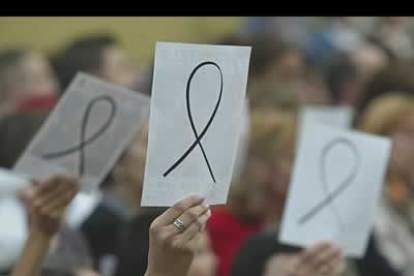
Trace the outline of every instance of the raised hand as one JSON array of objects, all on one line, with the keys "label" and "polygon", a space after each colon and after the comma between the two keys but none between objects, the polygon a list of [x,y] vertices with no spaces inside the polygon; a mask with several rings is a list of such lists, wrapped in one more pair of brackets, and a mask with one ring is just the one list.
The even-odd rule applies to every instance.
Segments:
[{"label": "raised hand", "polygon": [[169,209],[155,220],[150,227],[150,241],[148,265],[146,276],[182,276],[186,275],[196,252],[198,239],[202,236],[199,234],[203,231],[206,223],[211,214],[208,206],[203,205],[203,199],[198,197],[189,197],[179,202]]}]

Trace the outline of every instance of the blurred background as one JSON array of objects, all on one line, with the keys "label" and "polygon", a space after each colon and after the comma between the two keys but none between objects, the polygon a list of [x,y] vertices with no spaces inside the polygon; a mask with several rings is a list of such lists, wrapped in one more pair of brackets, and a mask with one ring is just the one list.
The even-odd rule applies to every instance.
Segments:
[{"label": "blurred background", "polygon": [[[247,90],[250,106],[250,127],[244,134],[244,154],[239,155],[237,175],[232,184],[227,206],[215,207],[207,225],[207,231],[188,276],[260,276],[264,274],[249,269],[263,268],[272,254],[297,251],[273,245],[280,223],[294,161],[299,120],[302,109],[307,106],[320,106],[333,108],[327,117],[345,107],[351,110],[349,124],[344,127],[388,137],[393,141],[391,156],[373,232],[363,259],[348,263],[346,275],[373,276],[393,276],[414,275],[414,114],[414,21],[412,17],[0,17],[0,167],[11,168],[39,128],[77,72],[82,71],[151,96],[154,49],[156,41],[252,46]],[[148,123],[108,175],[101,187],[102,197],[75,200],[75,210],[65,227],[72,234],[60,233],[56,256],[47,261],[43,275],[74,275],[133,276],[144,275],[147,260],[149,224],[162,210],[143,210],[140,206],[148,129]],[[25,238],[25,216],[20,203],[11,203],[0,197],[0,209],[9,227],[0,226],[0,273],[9,271],[18,256]],[[258,240],[265,239],[260,248],[242,247],[249,237],[264,230],[272,232],[272,238],[260,235]],[[265,275],[278,276],[280,266],[272,265],[273,272]],[[261,251],[270,253],[262,258],[251,258]],[[68,274],[53,274],[52,270]],[[18,215],[23,216],[17,225]]]},{"label": "blurred background", "polygon": [[222,34],[234,32],[241,28],[246,19],[241,17],[0,17],[0,49],[16,46],[26,45],[49,53],[53,53],[77,37],[96,32],[107,32],[115,34],[124,47],[130,58],[138,64],[148,63],[152,59],[156,41],[191,42],[207,43],[213,41]]}]

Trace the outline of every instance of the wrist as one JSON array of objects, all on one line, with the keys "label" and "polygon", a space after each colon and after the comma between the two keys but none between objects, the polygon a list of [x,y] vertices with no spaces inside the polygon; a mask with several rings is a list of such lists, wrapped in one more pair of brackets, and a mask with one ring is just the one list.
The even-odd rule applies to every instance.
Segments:
[{"label": "wrist", "polygon": [[55,222],[51,222],[47,221],[48,222],[36,223],[32,223],[30,227],[30,231],[37,236],[45,238],[52,238],[55,234],[59,232],[60,226],[60,224]]},{"label": "wrist", "polygon": [[52,239],[54,237],[55,233],[48,232],[40,230],[41,229],[31,228],[29,234],[29,239],[34,241],[37,243],[49,243]]}]

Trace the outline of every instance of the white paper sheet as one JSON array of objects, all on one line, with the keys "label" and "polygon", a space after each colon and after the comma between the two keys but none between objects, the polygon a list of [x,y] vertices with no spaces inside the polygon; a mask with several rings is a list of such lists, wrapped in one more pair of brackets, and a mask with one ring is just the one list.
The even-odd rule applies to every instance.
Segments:
[{"label": "white paper sheet", "polygon": [[303,135],[296,158],[294,169],[283,217],[280,241],[289,244],[300,246],[311,246],[322,240],[332,241],[342,248],[348,256],[357,257],[362,257],[365,253],[369,235],[372,229],[375,210],[379,200],[388,162],[390,150],[390,139],[381,137],[319,125],[308,124],[303,127]]},{"label": "white paper sheet", "polygon": [[[79,73],[72,82],[55,109],[37,134],[15,166],[14,171],[42,180],[58,173],[73,176],[82,176],[83,186],[83,191],[88,192],[96,189],[106,175],[112,168],[124,150],[133,139],[149,112],[149,98],[141,94],[116,85],[107,83],[83,73]],[[81,144],[85,144],[82,150]]]},{"label": "white paper sheet", "polygon": [[88,194],[80,193],[77,194],[68,207],[66,212],[65,221],[69,227],[75,229],[79,229],[85,220],[87,220],[101,202],[102,196],[100,190],[97,190],[92,193]]},{"label": "white paper sheet", "polygon": [[351,107],[345,106],[336,106],[314,105],[305,105],[300,111],[300,124],[318,123],[334,127],[345,128],[350,128],[353,118],[353,111]]},{"label": "white paper sheet", "polygon": [[0,197],[0,216],[1,220],[0,235],[0,270],[7,270],[14,265],[15,265],[20,255],[26,239],[28,235],[27,218],[27,213],[25,208],[23,202],[16,197],[12,196],[7,197]]},{"label": "white paper sheet", "polygon": [[[150,128],[147,161],[142,202],[142,206],[169,206],[189,195],[198,195],[205,196],[210,204],[221,204],[226,202],[232,176],[241,130],[250,55],[250,47],[221,46],[174,43],[157,43],[156,47],[153,89],[151,103]],[[198,144],[196,137],[201,137]],[[192,128],[190,117],[194,124]],[[188,155],[182,157],[187,151]]]},{"label": "white paper sheet", "polygon": [[30,186],[30,182],[26,179],[24,177],[17,175],[10,170],[4,168],[0,168],[0,198],[3,197],[7,196],[14,195],[21,190],[29,186]]},{"label": "white paper sheet", "polygon": [[[87,194],[82,193],[78,193],[70,204],[67,209],[65,220],[68,226],[72,228],[78,229],[81,225],[89,216],[94,210],[100,202],[102,197],[100,192],[101,191],[97,190],[93,193]],[[2,202],[8,202],[4,200],[17,200],[16,194],[21,191],[31,186],[30,181],[21,176],[17,175],[11,171],[4,168],[0,168],[0,207]]]}]

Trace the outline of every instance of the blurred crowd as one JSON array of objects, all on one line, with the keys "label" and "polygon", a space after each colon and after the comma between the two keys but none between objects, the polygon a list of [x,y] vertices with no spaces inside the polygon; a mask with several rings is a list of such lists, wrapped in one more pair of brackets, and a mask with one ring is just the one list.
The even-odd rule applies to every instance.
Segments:
[{"label": "blurred crowd", "polygon": [[[249,104],[249,127],[244,140],[244,154],[239,156],[238,169],[231,187],[227,205],[211,207],[212,213],[200,238],[187,276],[331,276],[342,275],[377,276],[414,276],[414,172],[414,160],[414,19],[407,17],[250,17],[237,32],[223,36],[210,44],[252,46],[247,93]],[[389,137],[392,142],[391,156],[379,206],[365,256],[361,259],[345,259],[338,255],[334,245],[316,245],[312,248],[304,249],[280,244],[277,238],[295,157],[299,112],[304,105],[347,106],[354,110],[353,129]],[[70,205],[64,221],[54,237],[41,271],[42,276],[66,275],[139,276],[144,275],[148,267],[150,241],[149,226],[167,209],[140,207],[148,138],[148,121],[101,184],[99,193],[92,196],[78,195]],[[11,168],[38,130],[77,72],[81,71],[150,96],[153,70],[153,64],[144,71],[138,71],[114,34],[92,33],[76,39],[52,55],[30,48],[7,49],[0,52],[0,167]],[[28,209],[22,194],[17,197],[0,198],[0,275],[9,275],[17,262],[28,234],[27,217]],[[319,254],[319,262],[309,262],[311,254]],[[297,271],[292,273],[291,266],[296,266]]]}]

